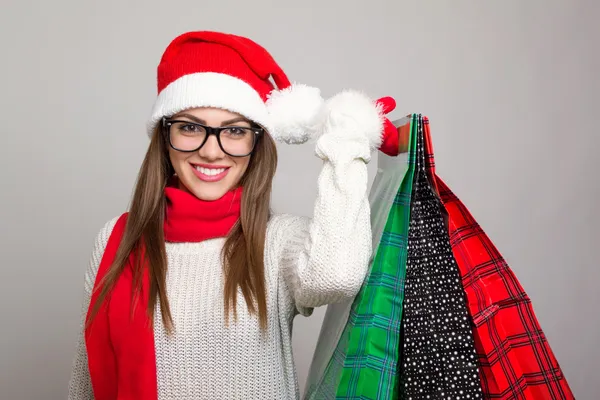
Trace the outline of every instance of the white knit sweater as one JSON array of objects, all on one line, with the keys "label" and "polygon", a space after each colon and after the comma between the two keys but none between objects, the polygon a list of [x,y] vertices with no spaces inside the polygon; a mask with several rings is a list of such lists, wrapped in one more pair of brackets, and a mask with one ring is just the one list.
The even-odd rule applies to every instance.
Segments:
[{"label": "white knit sweater", "polygon": [[[176,334],[168,337],[162,325],[159,306],[154,326],[159,400],[274,399],[299,399],[299,392],[291,345],[292,321],[297,314],[310,315],[313,308],[355,296],[364,280],[372,252],[370,218],[367,188],[367,164],[375,144],[368,128],[378,124],[380,117],[374,106],[369,109],[359,108],[367,122],[348,115],[333,112],[317,142],[315,154],[325,161],[318,182],[318,192],[312,219],[282,215],[273,216],[269,222],[265,247],[265,275],[268,315],[268,328],[266,335],[262,334],[256,317],[249,314],[243,296],[238,296],[238,321],[226,328],[223,307],[223,274],[220,253],[225,239],[215,239],[197,243],[166,243],[168,263],[167,288]],[[69,400],[93,399],[83,332],[81,327],[69,388]],[[117,218],[108,222],[98,234],[85,278],[82,322],[88,307],[96,275],[106,244]],[[354,97],[349,108],[342,103],[342,110],[352,111],[353,107],[366,106],[366,100]]]}]

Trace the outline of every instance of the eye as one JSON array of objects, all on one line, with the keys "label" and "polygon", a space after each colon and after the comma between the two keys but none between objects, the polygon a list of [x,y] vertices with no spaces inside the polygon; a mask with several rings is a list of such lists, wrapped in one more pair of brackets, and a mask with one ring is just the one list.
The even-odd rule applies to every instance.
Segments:
[{"label": "eye", "polygon": [[177,132],[182,135],[191,136],[200,135],[204,133],[204,129],[203,127],[196,124],[190,123],[186,123],[182,122],[175,125],[176,132]]},{"label": "eye", "polygon": [[249,128],[235,127],[230,127],[224,130],[225,135],[226,134],[232,136],[242,136],[246,134],[249,130]]},{"label": "eye", "polygon": [[198,126],[190,124],[186,124],[181,126],[180,129],[181,130],[185,132],[197,132],[200,130]]}]

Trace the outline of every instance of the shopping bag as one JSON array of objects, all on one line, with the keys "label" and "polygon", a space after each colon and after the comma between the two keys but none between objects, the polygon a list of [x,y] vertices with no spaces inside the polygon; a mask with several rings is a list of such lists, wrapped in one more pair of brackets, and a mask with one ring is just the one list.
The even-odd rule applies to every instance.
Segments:
[{"label": "shopping bag", "polygon": [[395,395],[399,337],[402,305],[408,226],[416,144],[415,139],[416,115],[394,123],[399,127],[410,130],[409,151],[397,157],[389,157],[381,153],[378,157],[378,170],[369,195],[374,254],[370,269],[358,295],[350,302],[328,305],[310,369],[304,398],[312,400],[343,399],[393,399]]},{"label": "shopping bag", "polygon": [[451,245],[460,273],[470,315],[473,320],[473,334],[477,351],[483,397],[489,399],[533,400],[574,399],[573,395],[558,362],[534,313],[530,299],[500,253],[461,201],[436,174],[429,122],[426,118],[424,124],[425,150],[428,178],[439,195],[447,212],[447,220]]},{"label": "shopping bag", "polygon": [[471,329],[471,322],[461,281],[450,243],[443,205],[427,177],[424,148],[424,118],[419,115],[417,126],[417,154],[413,185],[408,238],[408,253],[402,319],[399,379],[398,391],[400,399],[442,399],[473,400],[482,398],[475,347]]}]

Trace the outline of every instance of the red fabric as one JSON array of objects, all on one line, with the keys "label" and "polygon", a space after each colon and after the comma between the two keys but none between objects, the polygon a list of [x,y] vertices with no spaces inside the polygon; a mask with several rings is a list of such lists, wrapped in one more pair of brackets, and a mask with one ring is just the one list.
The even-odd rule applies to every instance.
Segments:
[{"label": "red fabric", "polygon": [[474,322],[473,332],[479,361],[481,383],[485,399],[522,399],[530,400],[573,399],[573,395],[554,354],[534,313],[531,301],[516,277],[501,255],[464,205],[435,173],[435,165],[428,121],[425,119],[425,140],[426,162],[429,178],[438,191],[447,211],[451,245],[458,265],[466,295],[469,310]]},{"label": "red fabric", "polygon": [[262,46],[247,38],[225,33],[205,31],[186,32],[175,38],[169,45],[165,51],[158,67],[157,84],[159,93],[167,86],[182,76],[195,73],[210,72],[226,74],[237,78],[247,83],[255,89],[264,101],[268,100],[267,96],[274,88],[269,78],[272,77],[279,90],[290,86],[290,82],[284,72],[269,53]]},{"label": "red fabric", "polygon": [[399,133],[397,129],[390,120],[386,118],[384,122],[384,127],[383,140],[379,150],[389,156],[393,157],[398,155],[399,151]]},{"label": "red fabric", "polygon": [[[378,149],[389,156],[397,156],[399,152],[399,134],[398,130],[386,116],[384,123],[382,137],[382,143]],[[396,106],[395,100],[391,97],[384,97],[377,100],[376,102],[381,108],[381,110],[384,115],[388,114],[394,110]]]},{"label": "red fabric", "polygon": [[[149,277],[146,267],[143,272],[142,291],[135,299],[133,313],[131,308],[132,300],[133,271],[136,265],[135,255],[131,254],[128,263],[113,289],[102,304],[97,315],[85,332],[88,364],[95,400],[157,400],[156,364],[154,343],[153,328],[146,311],[148,302],[149,286]],[[171,187],[166,189],[167,206],[164,230],[166,241],[185,241],[196,242],[212,238],[226,236],[238,219],[240,210],[241,189],[230,192],[215,202],[205,202],[188,193]],[[113,262],[125,230],[128,214],[124,213],[118,220],[110,236],[97,273],[88,313],[88,318],[100,292],[102,281]]]},{"label": "red fabric", "polygon": [[166,215],[164,228],[165,240],[171,242],[198,242],[217,237],[225,237],[239,218],[241,206],[242,187],[232,190],[216,201],[202,201],[192,194],[173,187],[166,187],[165,192],[167,203]]}]

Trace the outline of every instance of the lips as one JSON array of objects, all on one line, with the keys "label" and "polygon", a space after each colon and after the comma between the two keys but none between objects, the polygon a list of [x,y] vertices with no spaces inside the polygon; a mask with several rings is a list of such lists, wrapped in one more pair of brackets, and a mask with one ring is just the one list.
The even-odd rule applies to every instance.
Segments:
[{"label": "lips", "polygon": [[227,174],[229,170],[229,167],[214,165],[199,165],[191,164],[192,169],[195,175],[201,180],[205,182],[216,182],[222,180]]}]

